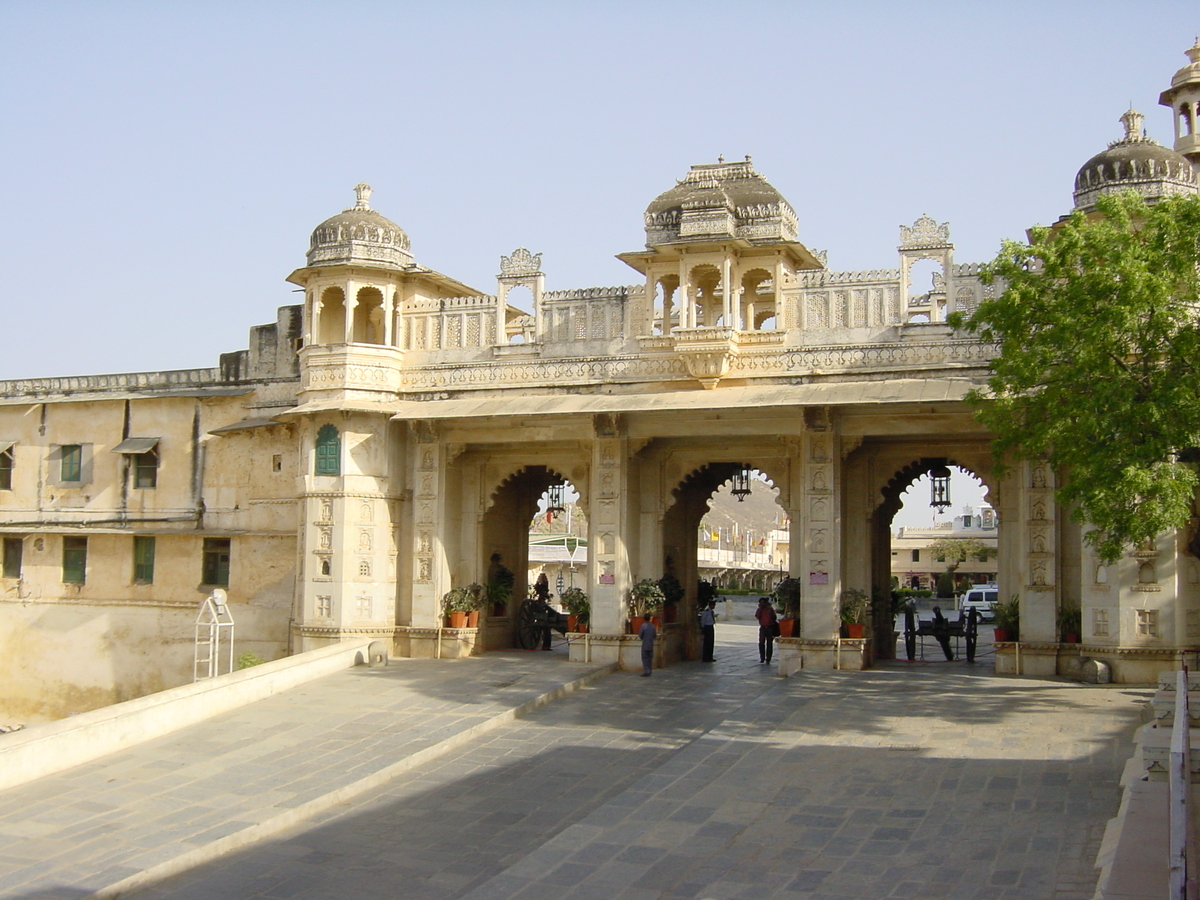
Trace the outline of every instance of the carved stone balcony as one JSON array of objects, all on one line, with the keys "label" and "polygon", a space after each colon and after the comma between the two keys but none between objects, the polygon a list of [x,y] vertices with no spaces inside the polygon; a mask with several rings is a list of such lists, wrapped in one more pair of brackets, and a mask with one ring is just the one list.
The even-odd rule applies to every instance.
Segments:
[{"label": "carved stone balcony", "polygon": [[302,378],[301,393],[306,402],[317,400],[365,400],[382,402],[396,399],[400,388],[403,352],[395,348],[369,344],[306,345],[300,352]]}]

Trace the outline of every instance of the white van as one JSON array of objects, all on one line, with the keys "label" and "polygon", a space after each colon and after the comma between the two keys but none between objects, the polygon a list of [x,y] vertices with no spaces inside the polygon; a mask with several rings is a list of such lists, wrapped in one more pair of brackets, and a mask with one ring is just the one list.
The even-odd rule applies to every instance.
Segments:
[{"label": "white van", "polygon": [[965,614],[972,608],[976,609],[981,621],[991,621],[995,618],[992,604],[998,601],[998,585],[992,584],[978,585],[970,589],[963,594],[959,603],[959,611]]}]

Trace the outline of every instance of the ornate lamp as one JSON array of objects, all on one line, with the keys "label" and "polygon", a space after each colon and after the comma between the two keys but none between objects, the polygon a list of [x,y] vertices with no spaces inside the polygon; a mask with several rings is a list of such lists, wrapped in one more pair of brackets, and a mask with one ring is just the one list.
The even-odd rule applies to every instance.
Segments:
[{"label": "ornate lamp", "polygon": [[950,492],[951,470],[943,464],[932,468],[929,473],[931,480],[931,499],[930,506],[942,512],[951,505]]},{"label": "ornate lamp", "polygon": [[547,511],[548,518],[556,518],[565,511],[565,483],[558,483],[550,486],[547,493],[548,502]]},{"label": "ornate lamp", "polygon": [[739,471],[735,473],[732,479],[732,483],[731,494],[736,497],[739,502],[744,501],[745,497],[751,494],[751,489],[750,485],[751,477],[751,470],[747,467],[743,466]]}]

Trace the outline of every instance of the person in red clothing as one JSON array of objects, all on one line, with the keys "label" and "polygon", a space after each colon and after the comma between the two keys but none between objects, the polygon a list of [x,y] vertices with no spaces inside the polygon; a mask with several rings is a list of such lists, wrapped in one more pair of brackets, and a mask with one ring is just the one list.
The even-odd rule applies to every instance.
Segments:
[{"label": "person in red clothing", "polygon": [[777,634],[777,615],[768,597],[761,597],[755,615],[759,623],[759,634],[758,643],[760,658],[760,664],[769,664],[772,660],[774,639]]}]

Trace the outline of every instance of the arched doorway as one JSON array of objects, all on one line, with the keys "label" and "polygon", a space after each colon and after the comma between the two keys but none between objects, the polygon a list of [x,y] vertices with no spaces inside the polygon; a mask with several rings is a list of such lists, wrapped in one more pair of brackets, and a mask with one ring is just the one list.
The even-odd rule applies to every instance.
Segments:
[{"label": "arched doorway", "polygon": [[872,582],[875,656],[883,660],[897,657],[896,633],[904,629],[900,611],[911,604],[918,626],[922,618],[929,619],[935,606],[952,622],[959,620],[958,597],[975,584],[995,584],[999,567],[999,516],[986,498],[989,489],[981,475],[952,457],[923,456],[907,463],[894,473],[881,490],[882,499],[872,515]]},{"label": "arched doorway", "polygon": [[545,465],[530,465],[517,470],[502,481],[493,492],[480,524],[479,558],[476,562],[477,570],[484,573],[489,598],[487,614],[480,627],[484,629],[483,646],[489,650],[517,646],[517,616],[521,602],[527,597],[532,583],[529,561],[529,525],[553,488],[567,488],[568,480],[564,475]]}]

